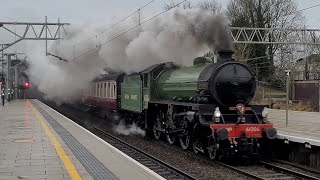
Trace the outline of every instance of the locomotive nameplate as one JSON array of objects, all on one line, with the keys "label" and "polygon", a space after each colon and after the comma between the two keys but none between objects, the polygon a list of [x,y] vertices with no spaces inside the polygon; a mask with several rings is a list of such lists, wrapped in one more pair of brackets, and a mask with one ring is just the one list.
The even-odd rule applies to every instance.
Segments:
[{"label": "locomotive nameplate", "polygon": [[125,99],[127,100],[131,99],[132,100],[137,100],[138,95],[137,97],[137,95],[133,95],[125,94]]},{"label": "locomotive nameplate", "polygon": [[137,100],[137,95],[131,95],[131,99],[133,100]]},{"label": "locomotive nameplate", "polygon": [[125,94],[125,99],[130,99],[130,96],[127,94]]}]

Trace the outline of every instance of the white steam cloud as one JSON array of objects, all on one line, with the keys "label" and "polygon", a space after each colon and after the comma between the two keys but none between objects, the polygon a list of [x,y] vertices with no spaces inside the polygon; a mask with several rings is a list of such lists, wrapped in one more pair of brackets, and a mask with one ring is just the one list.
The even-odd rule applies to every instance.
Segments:
[{"label": "white steam cloud", "polygon": [[123,135],[138,135],[145,136],[145,131],[140,128],[134,123],[130,125],[126,125],[124,121],[125,120],[121,120],[119,124],[114,126],[113,130],[117,133]]},{"label": "white steam cloud", "polygon": [[28,51],[31,62],[29,74],[31,81],[39,87],[39,90],[45,94],[47,98],[60,102],[72,101],[78,98],[82,90],[87,88],[90,81],[102,73],[106,67],[116,71],[123,71],[127,73],[136,72],[140,71],[152,65],[164,62],[172,61],[179,65],[188,66],[192,65],[192,61],[196,56],[201,56],[209,50],[217,51],[221,49],[228,50],[233,49],[228,27],[222,17],[214,16],[211,13],[201,9],[185,9],[177,8],[112,41],[98,48],[93,51],[73,60],[74,52],[77,56],[95,47],[101,43],[118,35],[122,32],[136,25],[132,20],[131,23],[122,24],[104,34],[86,41],[76,46],[76,51],[74,51],[74,42],[78,42],[84,38],[92,35],[92,32],[100,33],[101,27],[94,25],[83,27],[73,27],[66,40],[54,43],[50,51],[54,54],[67,59],[69,62],[60,61],[53,57],[49,57],[44,56],[43,47],[33,47]]}]

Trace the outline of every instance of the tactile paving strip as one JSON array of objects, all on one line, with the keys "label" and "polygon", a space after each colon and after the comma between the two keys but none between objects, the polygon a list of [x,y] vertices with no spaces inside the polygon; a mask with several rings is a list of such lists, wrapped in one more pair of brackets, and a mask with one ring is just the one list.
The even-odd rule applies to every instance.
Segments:
[{"label": "tactile paving strip", "polygon": [[119,178],[117,177],[108,169],[90,152],[75,138],[63,127],[36,103],[32,103],[38,110],[42,115],[49,123],[53,128],[60,136],[69,147],[76,157],[85,168],[90,175],[96,180],[118,180]]}]

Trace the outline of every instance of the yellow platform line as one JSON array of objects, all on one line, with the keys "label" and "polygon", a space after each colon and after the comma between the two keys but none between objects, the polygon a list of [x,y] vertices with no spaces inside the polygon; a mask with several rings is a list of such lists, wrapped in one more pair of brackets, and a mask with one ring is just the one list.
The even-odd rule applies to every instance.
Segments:
[{"label": "yellow platform line", "polygon": [[46,134],[50,139],[55,148],[57,153],[58,153],[60,159],[63,161],[64,165],[72,179],[75,180],[80,180],[82,179],[78,172],[74,166],[71,160],[65,152],[64,150],[49,128],[44,119],[38,110],[35,108],[34,107],[31,102],[27,100],[30,104],[34,113],[36,118],[37,118],[40,123]]}]

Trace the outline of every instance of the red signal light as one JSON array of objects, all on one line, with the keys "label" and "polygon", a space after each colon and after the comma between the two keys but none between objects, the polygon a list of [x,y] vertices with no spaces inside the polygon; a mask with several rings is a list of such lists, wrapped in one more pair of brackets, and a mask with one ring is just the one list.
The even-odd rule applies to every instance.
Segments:
[{"label": "red signal light", "polygon": [[25,82],[24,86],[26,87],[30,87],[30,83],[29,82]]}]

